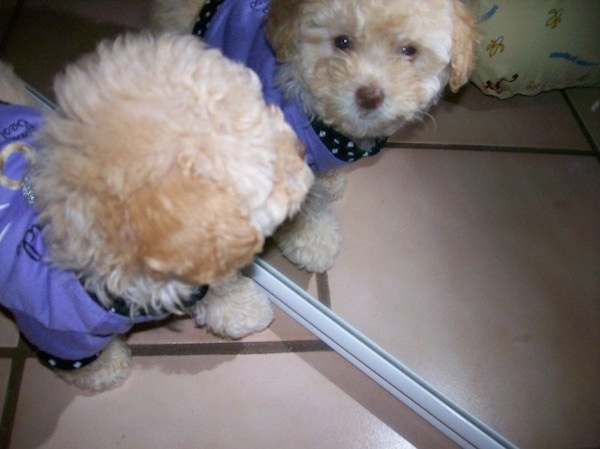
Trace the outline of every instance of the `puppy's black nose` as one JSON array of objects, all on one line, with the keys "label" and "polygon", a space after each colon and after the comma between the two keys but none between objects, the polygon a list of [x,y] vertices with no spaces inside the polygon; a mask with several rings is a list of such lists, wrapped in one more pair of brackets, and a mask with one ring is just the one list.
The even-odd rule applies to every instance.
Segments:
[{"label": "puppy's black nose", "polygon": [[359,106],[364,109],[372,110],[376,109],[384,102],[385,96],[383,92],[379,87],[375,86],[363,86],[356,91],[356,99]]}]

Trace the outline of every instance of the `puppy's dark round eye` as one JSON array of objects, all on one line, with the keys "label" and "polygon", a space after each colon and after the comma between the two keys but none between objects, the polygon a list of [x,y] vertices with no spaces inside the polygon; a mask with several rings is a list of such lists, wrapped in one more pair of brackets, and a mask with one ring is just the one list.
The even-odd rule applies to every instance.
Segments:
[{"label": "puppy's dark round eye", "polygon": [[400,49],[401,54],[408,57],[412,58],[417,55],[417,50],[414,46],[410,45],[403,45]]},{"label": "puppy's dark round eye", "polygon": [[341,50],[347,50],[351,49],[353,45],[351,39],[346,35],[340,35],[334,39],[334,43],[335,47]]}]

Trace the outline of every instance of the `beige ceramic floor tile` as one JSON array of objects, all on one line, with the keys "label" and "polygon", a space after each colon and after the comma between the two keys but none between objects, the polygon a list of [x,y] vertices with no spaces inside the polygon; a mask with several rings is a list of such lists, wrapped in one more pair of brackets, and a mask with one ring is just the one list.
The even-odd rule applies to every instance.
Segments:
[{"label": "beige ceramic floor tile", "polygon": [[581,135],[579,128],[560,92],[555,91],[532,97],[516,96],[505,101],[484,95],[474,85],[467,85],[456,97],[448,97],[431,110],[431,115],[435,120],[425,117],[423,122],[409,126],[391,138],[389,142],[418,143],[489,146],[546,148],[572,150],[590,150],[588,143]]},{"label": "beige ceramic floor tile", "polygon": [[573,104],[598,148],[600,148],[600,88],[587,88],[585,89],[569,89],[566,91]]},{"label": "beige ceramic floor tile", "polygon": [[19,336],[19,332],[14,322],[4,311],[0,310],[0,347],[16,347],[18,343]]},{"label": "beige ceramic floor tile", "polygon": [[[79,447],[88,449],[114,447],[126,449],[203,447],[234,449],[271,448],[378,449],[411,448],[410,444],[387,425],[317,370],[329,358],[338,356],[331,353],[317,353],[301,358],[293,354],[230,357],[217,356],[155,358],[136,358],[132,376],[121,389],[95,396],[86,396],[63,384],[33,360],[27,363],[16,418],[11,448],[40,448]],[[431,447],[452,447],[443,438],[425,435],[422,439]],[[355,383],[351,388],[360,389]]]},{"label": "beige ceramic floor tile", "polygon": [[349,190],[336,206],[344,238],[341,252],[329,275],[332,309],[399,357],[401,361],[477,416],[523,447],[591,447],[600,443],[600,345],[600,168],[595,157],[399,150],[389,150],[367,168],[358,166],[349,175]]}]

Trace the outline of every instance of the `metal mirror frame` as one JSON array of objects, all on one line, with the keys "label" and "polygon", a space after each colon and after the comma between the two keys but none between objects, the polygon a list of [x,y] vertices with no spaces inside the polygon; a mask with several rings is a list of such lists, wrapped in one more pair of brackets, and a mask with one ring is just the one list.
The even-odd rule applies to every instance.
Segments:
[{"label": "metal mirror frame", "polygon": [[318,337],[357,368],[454,442],[464,448],[482,449],[487,448],[517,448],[514,444],[460,407],[421,378],[389,353],[302,289],[268,263],[259,258],[247,271],[248,275],[268,293],[275,304],[299,323]]}]

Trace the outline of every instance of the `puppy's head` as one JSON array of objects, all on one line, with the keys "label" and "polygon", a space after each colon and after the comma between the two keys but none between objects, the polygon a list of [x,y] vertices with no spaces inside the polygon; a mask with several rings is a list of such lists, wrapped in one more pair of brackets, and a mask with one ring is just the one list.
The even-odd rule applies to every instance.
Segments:
[{"label": "puppy's head", "polygon": [[477,38],[474,18],[458,0],[273,0],[267,27],[267,36],[281,65],[280,80],[285,93],[301,102],[307,114],[317,116],[348,136],[357,139],[387,136],[398,130],[404,123],[420,116],[439,96],[447,83],[455,91],[467,82],[474,63]]},{"label": "puppy's head", "polygon": [[302,147],[292,130],[285,124],[281,111],[265,104],[258,79],[251,71],[226,59],[216,50],[208,50],[193,36],[164,35],[159,38],[145,34],[125,36],[100,45],[97,51],[69,67],[54,83],[59,109],[48,116],[41,138],[45,148],[34,169],[32,179],[52,259],[88,278],[118,278],[111,284],[126,283],[138,276],[150,275],[158,279],[177,279],[192,283],[210,283],[247,264],[262,247],[264,239],[280,223],[298,208],[312,181],[312,175],[302,160]]}]

